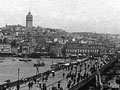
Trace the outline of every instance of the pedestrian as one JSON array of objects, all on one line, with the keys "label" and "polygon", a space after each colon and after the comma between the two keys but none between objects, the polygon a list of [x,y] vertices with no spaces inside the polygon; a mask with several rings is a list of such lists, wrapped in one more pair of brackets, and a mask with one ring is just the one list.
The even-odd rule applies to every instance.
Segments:
[{"label": "pedestrian", "polygon": [[30,90],[31,86],[30,81],[28,84],[28,89]]},{"label": "pedestrian", "polygon": [[12,90],[16,90],[16,88],[14,87],[12,87]]},{"label": "pedestrian", "polygon": [[46,84],[44,82],[43,85],[42,90],[47,90]]},{"label": "pedestrian", "polygon": [[17,88],[17,90],[21,89],[20,88],[20,85],[18,83]]},{"label": "pedestrian", "polygon": [[60,90],[63,90],[62,86],[61,85]]},{"label": "pedestrian", "polygon": [[65,72],[63,72],[63,79],[65,76]]},{"label": "pedestrian", "polygon": [[41,90],[42,86],[41,88],[41,83],[39,81],[38,85],[39,83],[39,89]]},{"label": "pedestrian", "polygon": [[26,77],[24,80],[25,85],[26,84],[28,80],[27,79]]},{"label": "pedestrian", "polygon": [[36,81],[37,81],[35,77],[34,78],[33,80],[36,85]]},{"label": "pedestrian", "polygon": [[6,86],[3,86],[3,90],[6,90],[7,89]]},{"label": "pedestrian", "polygon": [[9,87],[7,90],[11,90],[13,89]]},{"label": "pedestrian", "polygon": [[30,84],[32,90],[33,84],[33,80]]},{"label": "pedestrian", "polygon": [[78,73],[78,77],[80,77],[80,73]]},{"label": "pedestrian", "polygon": [[69,80],[67,86],[67,88],[70,88],[72,82],[73,81]]},{"label": "pedestrian", "polygon": [[77,84],[80,80],[80,77],[77,77]]},{"label": "pedestrian", "polygon": [[52,72],[52,76],[54,79],[54,72]]},{"label": "pedestrian", "polygon": [[64,68],[66,67],[62,66],[63,72],[64,70]]},{"label": "pedestrian", "polygon": [[46,76],[45,78],[46,82],[48,80],[48,76]]},{"label": "pedestrian", "polygon": [[52,90],[54,90],[54,85],[52,85]]},{"label": "pedestrian", "polygon": [[60,87],[60,80],[58,83],[58,90]]},{"label": "pedestrian", "polygon": [[42,79],[43,83],[45,79],[43,75]]},{"label": "pedestrian", "polygon": [[66,76],[67,81],[69,77],[69,72]]}]

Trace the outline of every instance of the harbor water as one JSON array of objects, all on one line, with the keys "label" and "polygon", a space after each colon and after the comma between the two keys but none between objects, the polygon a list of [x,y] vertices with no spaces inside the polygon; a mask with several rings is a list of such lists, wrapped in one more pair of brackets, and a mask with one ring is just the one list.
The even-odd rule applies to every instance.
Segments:
[{"label": "harbor water", "polygon": [[[16,81],[18,78],[18,69],[20,69],[20,72],[19,79],[28,77],[36,74],[36,67],[35,69],[34,65],[38,59],[32,59],[32,61],[30,62],[19,61],[20,58],[6,57],[2,58],[4,57],[0,57],[0,84],[1,84],[5,83],[5,80]],[[48,70],[50,70],[50,65],[51,67],[52,62],[56,62],[65,61],[62,59],[53,59],[45,58],[40,61],[45,63],[45,66],[39,67],[39,73],[42,73]]]}]

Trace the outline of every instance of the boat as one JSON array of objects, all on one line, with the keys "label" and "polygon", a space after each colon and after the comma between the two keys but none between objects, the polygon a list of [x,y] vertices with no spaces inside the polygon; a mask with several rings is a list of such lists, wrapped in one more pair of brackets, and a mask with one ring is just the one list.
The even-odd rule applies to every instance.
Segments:
[{"label": "boat", "polygon": [[28,62],[33,61],[27,57],[27,56],[26,54],[25,58],[19,59],[19,61],[20,61]]},{"label": "boat", "polygon": [[35,67],[45,66],[45,63],[44,62],[40,62],[40,60],[37,60],[37,62],[38,63],[34,64],[34,68]]},{"label": "boat", "polygon": [[3,63],[3,61],[0,61],[0,63]]},{"label": "boat", "polygon": [[31,59],[25,58],[21,58],[23,59],[19,59],[19,61],[25,61],[23,62],[33,61]]},{"label": "boat", "polygon": [[0,60],[6,60],[6,58],[4,57],[0,57]]},{"label": "boat", "polygon": [[16,61],[15,57],[14,59],[13,57],[12,61]]}]

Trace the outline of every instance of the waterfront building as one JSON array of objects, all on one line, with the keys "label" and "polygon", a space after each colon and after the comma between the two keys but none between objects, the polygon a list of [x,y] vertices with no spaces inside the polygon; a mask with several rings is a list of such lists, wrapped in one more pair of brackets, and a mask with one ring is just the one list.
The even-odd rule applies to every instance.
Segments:
[{"label": "waterfront building", "polygon": [[75,55],[99,55],[100,49],[96,48],[86,47],[67,47],[66,50],[66,57],[70,57],[69,56],[74,54]]},{"label": "waterfront building", "polygon": [[62,51],[61,51],[63,47],[62,45],[58,44],[54,45],[50,45],[50,52],[57,57],[62,57]]},{"label": "waterfront building", "polygon": [[30,47],[30,43],[28,42],[24,42],[20,44],[20,50],[23,55],[28,54],[30,53],[29,49]]},{"label": "waterfront building", "polygon": [[98,49],[97,48],[100,50],[100,54],[106,54],[108,51],[108,47],[106,45],[100,44],[89,44],[88,47],[94,48]]},{"label": "waterfront building", "polygon": [[94,48],[99,48],[100,50],[100,54],[115,54],[115,46],[114,45],[110,45],[98,44],[91,44],[87,46]]},{"label": "waterfront building", "polygon": [[90,55],[96,55],[111,54],[115,54],[115,50],[114,47],[102,44],[82,44],[78,42],[68,42],[65,47],[66,49],[66,56],[69,56],[73,54],[77,55],[81,54]]},{"label": "waterfront building", "polygon": [[0,44],[0,53],[3,54],[11,54],[12,53],[11,46],[10,44]]}]

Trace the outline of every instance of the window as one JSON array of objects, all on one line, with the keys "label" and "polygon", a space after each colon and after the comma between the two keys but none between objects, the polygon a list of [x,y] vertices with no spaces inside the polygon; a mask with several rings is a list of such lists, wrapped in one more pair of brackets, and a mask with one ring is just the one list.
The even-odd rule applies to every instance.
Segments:
[{"label": "window", "polygon": [[93,51],[96,53],[96,50]]},{"label": "window", "polygon": [[97,50],[96,50],[97,52],[99,51]]},{"label": "window", "polygon": [[89,53],[89,50],[88,51]]},{"label": "window", "polygon": [[79,49],[79,52],[81,52],[81,49]]},{"label": "window", "polygon": [[77,52],[76,48],[74,51]]},{"label": "window", "polygon": [[83,51],[84,53],[84,48]]},{"label": "window", "polygon": [[68,52],[68,49],[66,49],[66,52]]}]

